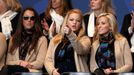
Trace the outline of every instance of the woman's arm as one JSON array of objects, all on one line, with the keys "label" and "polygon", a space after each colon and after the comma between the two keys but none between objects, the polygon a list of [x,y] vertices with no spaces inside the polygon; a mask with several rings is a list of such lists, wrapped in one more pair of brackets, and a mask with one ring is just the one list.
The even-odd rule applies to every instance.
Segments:
[{"label": "woman's arm", "polygon": [[71,33],[68,35],[67,36],[71,43],[74,49],[78,54],[83,54],[81,55],[85,54],[88,54],[90,50],[91,44],[90,38],[87,36],[85,36],[81,37],[78,41],[76,34],[72,32],[73,33]]}]

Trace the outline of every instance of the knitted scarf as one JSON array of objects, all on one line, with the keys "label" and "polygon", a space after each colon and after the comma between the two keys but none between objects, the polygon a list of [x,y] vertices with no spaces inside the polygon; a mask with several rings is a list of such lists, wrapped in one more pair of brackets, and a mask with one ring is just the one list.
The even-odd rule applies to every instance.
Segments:
[{"label": "knitted scarf", "polygon": [[96,61],[99,67],[100,68],[104,69],[109,68],[115,69],[116,64],[115,62],[115,58],[114,54],[115,56],[114,49],[114,40],[115,40],[113,35],[110,31],[107,36],[101,36],[100,39],[100,45],[96,53]]}]

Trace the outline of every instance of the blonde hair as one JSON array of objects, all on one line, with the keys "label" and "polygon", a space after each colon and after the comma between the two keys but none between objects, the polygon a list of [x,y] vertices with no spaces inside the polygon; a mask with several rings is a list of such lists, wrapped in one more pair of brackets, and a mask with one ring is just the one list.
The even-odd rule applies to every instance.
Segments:
[{"label": "blonde hair", "polygon": [[[122,39],[123,36],[118,32],[118,25],[117,20],[113,14],[109,13],[101,13],[97,18],[96,22],[96,26],[97,28],[98,22],[98,20],[102,17],[106,17],[108,20],[109,24],[111,28],[111,32],[112,32],[116,40],[118,40]],[[94,40],[99,40],[99,35],[97,29],[96,27],[95,36],[94,34]]]},{"label": "blonde hair", "polygon": [[[101,10],[102,8],[102,13],[111,13],[115,15],[115,12],[113,7],[112,0],[101,0],[102,4]],[[92,11],[94,10],[89,9]],[[87,14],[89,14],[88,12]]]},{"label": "blonde hair", "polygon": [[102,10],[103,12],[115,14],[115,12],[113,8],[112,1],[113,0],[103,0],[101,1],[105,4],[103,5],[102,6]]},{"label": "blonde hair", "polygon": [[3,0],[3,1],[6,5],[8,10],[16,11],[18,11],[16,12],[21,11],[22,7],[19,1],[17,0]]},{"label": "blonde hair", "polygon": [[[67,20],[68,20],[68,18],[70,16],[70,14],[72,14],[75,13],[80,15],[80,18],[81,18],[81,27],[80,29],[77,36],[78,36],[77,39],[78,39],[84,35],[85,35],[85,24],[84,23],[82,12],[79,9],[73,9],[67,12],[66,16],[66,15],[63,23],[61,28],[61,31],[60,31],[59,35],[57,35],[58,37],[56,37],[57,41],[59,41],[59,40],[64,38],[64,27],[66,27],[67,26]],[[59,35],[61,35],[61,37]],[[59,38],[60,37],[60,38]],[[58,39],[57,39],[58,38]]]}]

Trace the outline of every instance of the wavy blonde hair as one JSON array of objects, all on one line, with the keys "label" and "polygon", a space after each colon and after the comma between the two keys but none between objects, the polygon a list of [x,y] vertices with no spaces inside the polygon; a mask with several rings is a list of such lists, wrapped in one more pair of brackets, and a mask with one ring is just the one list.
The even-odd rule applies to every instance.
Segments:
[{"label": "wavy blonde hair", "polygon": [[116,40],[118,40],[122,39],[123,36],[118,32],[118,25],[117,20],[113,14],[109,13],[101,13],[97,18],[96,22],[96,26],[94,38],[94,42],[95,40],[99,40],[99,36],[100,37],[98,33],[97,26],[98,24],[98,20],[102,17],[106,17],[107,18],[109,23],[111,27],[111,31],[113,34]]},{"label": "wavy blonde hair", "polygon": [[102,6],[102,10],[103,12],[115,14],[114,8],[113,7],[112,0],[102,0],[103,4]]},{"label": "wavy blonde hair", "polygon": [[65,17],[64,21],[62,25],[60,33],[55,36],[55,42],[57,42],[62,39],[64,38],[64,27],[68,26],[67,25],[67,21],[70,15],[71,14],[75,13],[80,15],[81,21],[81,27],[78,32],[78,33],[77,37],[78,35],[77,40],[81,39],[79,38],[85,35],[85,26],[83,18],[83,16],[82,12],[78,9],[73,9],[69,11],[68,12]]},{"label": "wavy blonde hair", "polygon": [[[102,4],[101,10],[102,8],[102,13],[111,13],[115,15],[114,6],[113,8],[112,0],[101,0]],[[91,8],[89,13],[88,11],[86,14],[90,14],[93,10]]]},{"label": "wavy blonde hair", "polygon": [[17,0],[3,0],[3,1],[6,5],[8,10],[16,11],[18,11],[16,12],[21,11],[22,7],[19,1]]}]

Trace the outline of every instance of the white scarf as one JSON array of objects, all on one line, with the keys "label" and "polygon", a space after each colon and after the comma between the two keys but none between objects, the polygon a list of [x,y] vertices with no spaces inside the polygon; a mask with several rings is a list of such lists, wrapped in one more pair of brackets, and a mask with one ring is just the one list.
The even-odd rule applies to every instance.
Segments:
[{"label": "white scarf", "polygon": [[128,33],[133,35],[131,36],[130,40],[132,46],[131,48],[131,52],[133,52],[134,54],[134,37],[133,28],[130,26],[128,29]]},{"label": "white scarf", "polygon": [[60,32],[60,28],[63,22],[64,18],[64,17],[56,13],[55,10],[51,9],[53,10],[50,10],[50,14],[52,18],[52,21],[55,21],[56,25],[56,33],[59,33]]},{"label": "white scarf", "polygon": [[18,13],[10,10],[8,11],[2,15],[0,16],[0,20],[2,29],[2,33],[6,36],[6,39],[9,39],[11,35],[12,28],[11,21],[17,14]]},{"label": "white scarf", "polygon": [[94,24],[95,20],[95,17],[94,12],[92,12],[89,17],[88,24],[88,30],[87,28],[88,35],[89,37],[93,37],[95,29],[95,22]]},{"label": "white scarf", "polygon": [[130,40],[132,47],[131,48],[131,52],[133,52],[134,54],[134,34],[133,32]]}]

